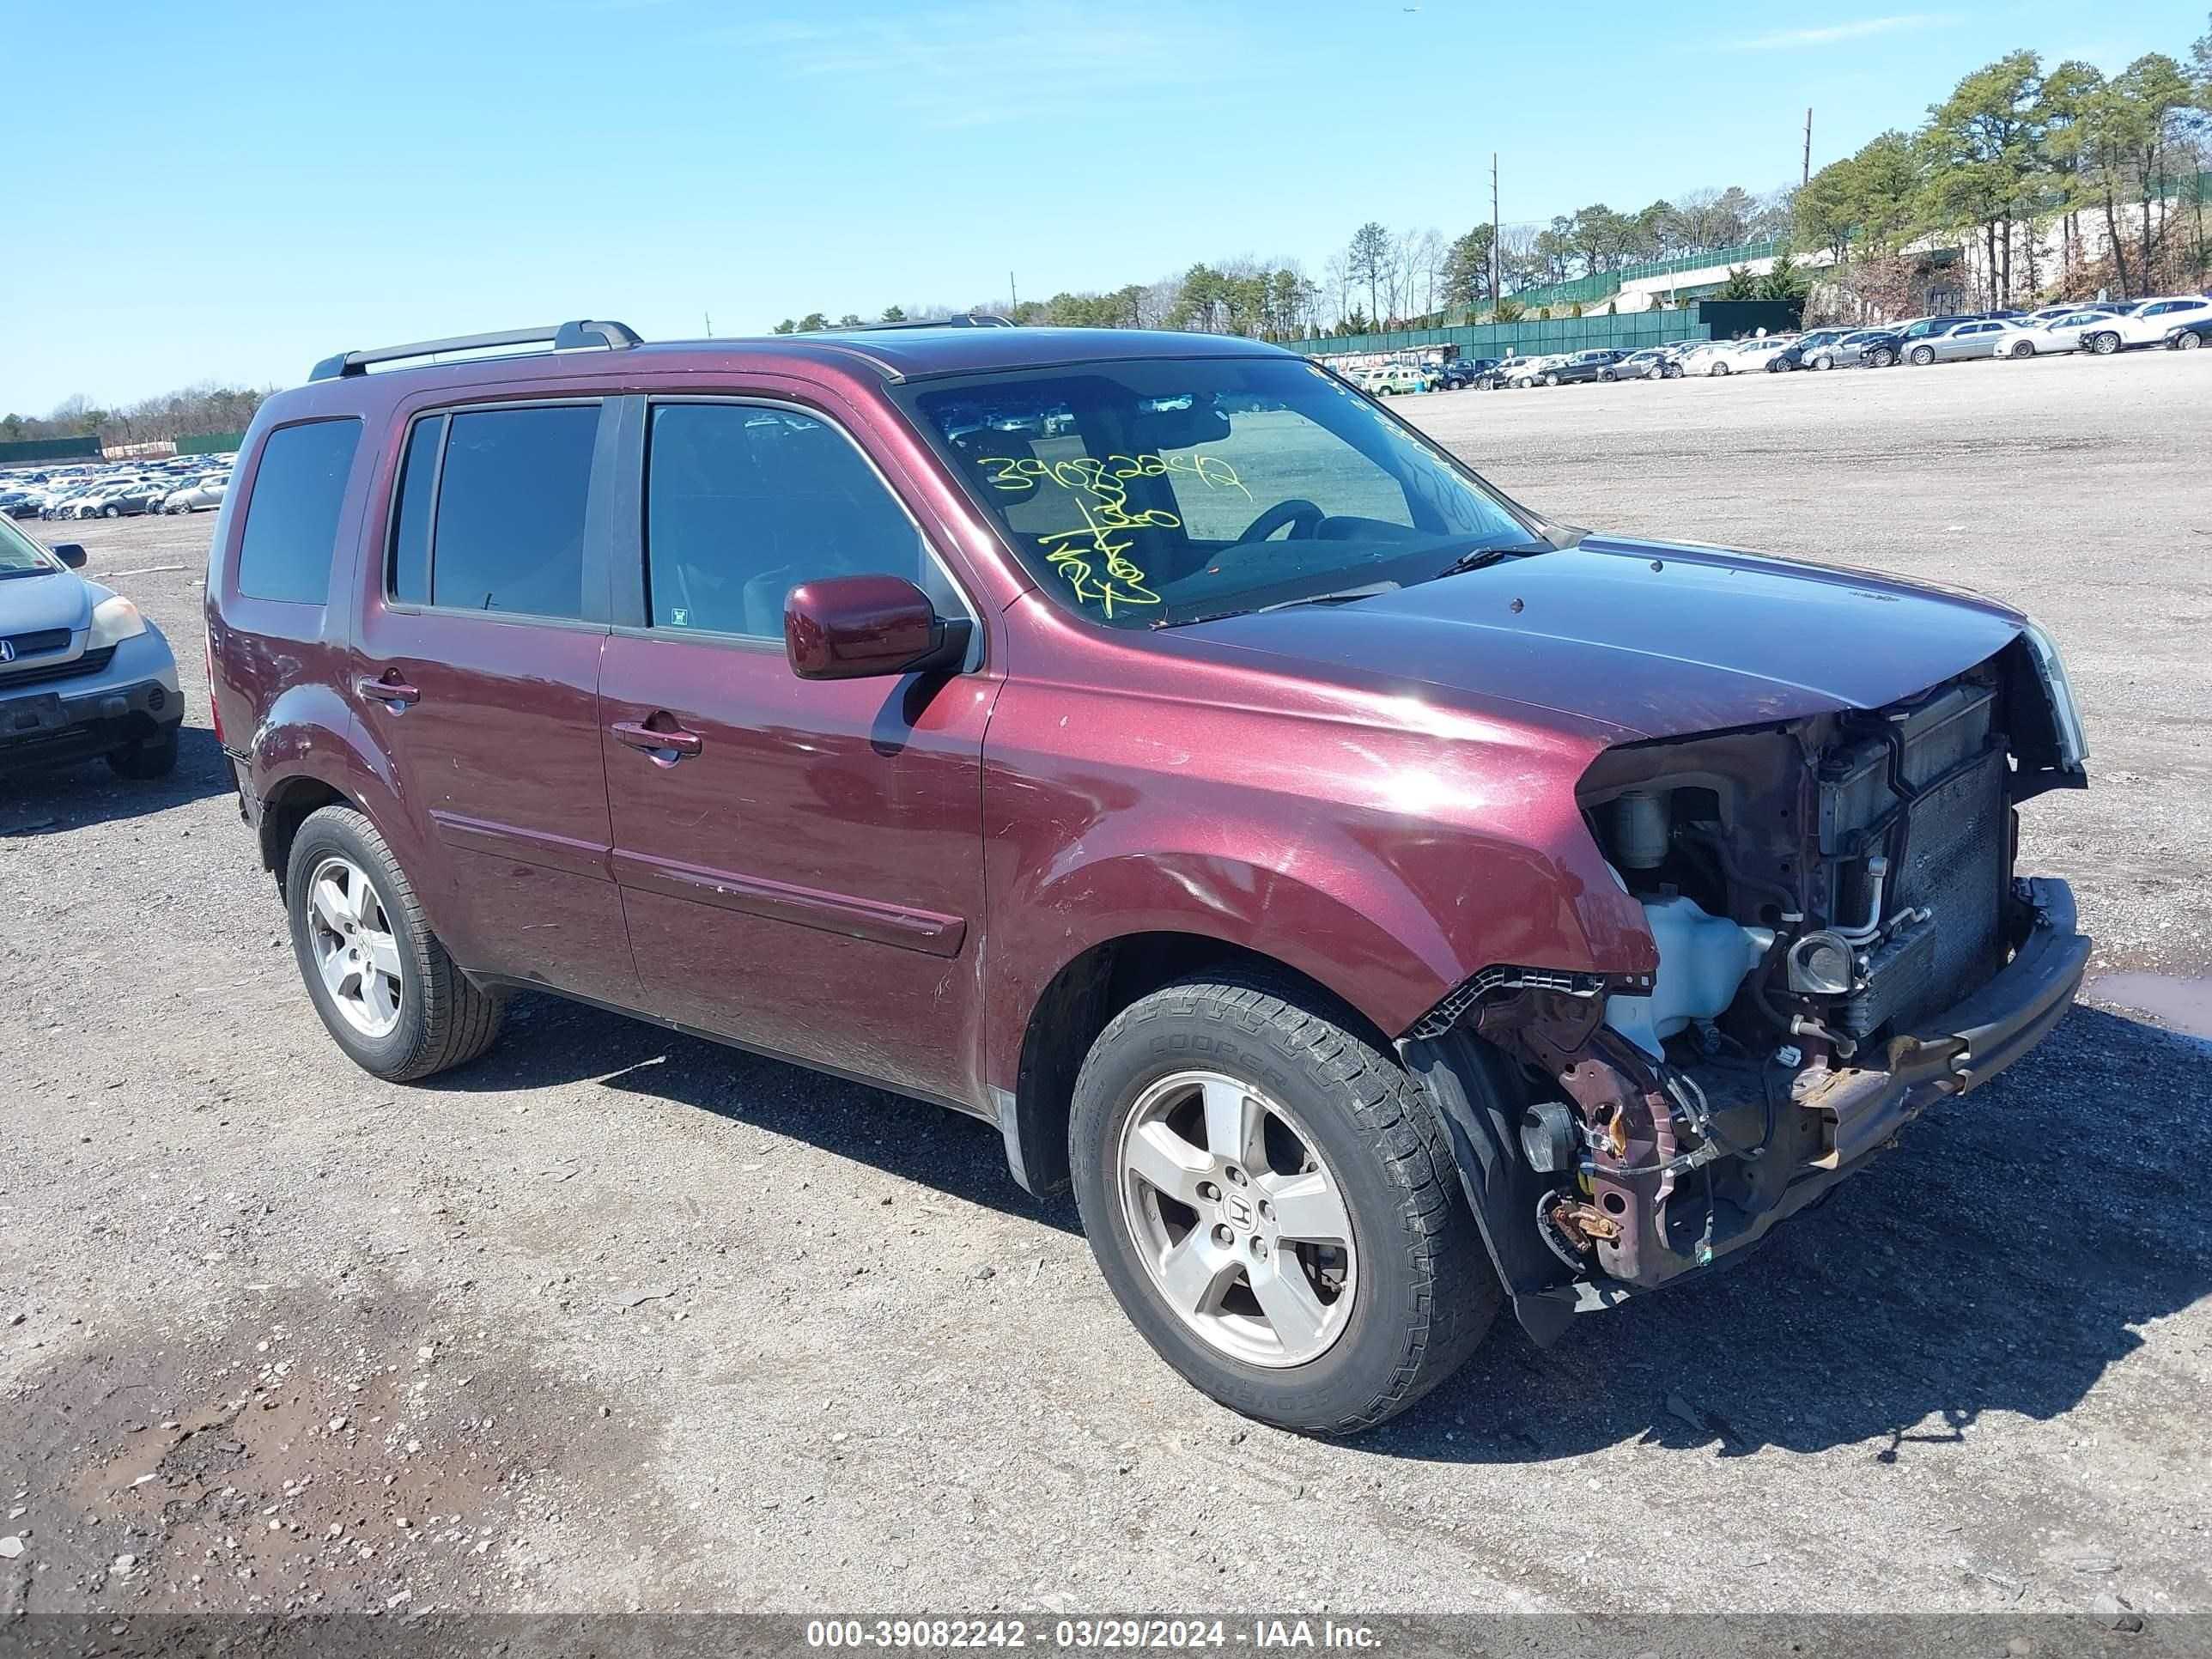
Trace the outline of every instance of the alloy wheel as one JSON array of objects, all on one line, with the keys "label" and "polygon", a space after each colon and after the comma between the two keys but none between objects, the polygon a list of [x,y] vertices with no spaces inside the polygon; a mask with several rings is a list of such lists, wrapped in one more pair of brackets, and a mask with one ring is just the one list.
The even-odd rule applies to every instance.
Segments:
[{"label": "alloy wheel", "polygon": [[2196,333],[2185,331],[2181,334],[2176,343],[2176,349],[2185,351],[2197,349],[2203,346],[2203,337]]},{"label": "alloy wheel", "polygon": [[334,1007],[352,1027],[368,1037],[383,1037],[398,1024],[402,1004],[402,963],[397,940],[385,903],[365,872],[348,859],[332,855],[317,866],[308,883],[308,934],[316,965]]},{"label": "alloy wheel", "polygon": [[1121,1203],[1135,1249],[1154,1287],[1183,1323],[1211,1347],[1236,1360],[1272,1370],[1304,1364],[1326,1353],[1348,1327],[1355,1296],[1357,1258],[1348,1206],[1316,1144],[1283,1107],[1244,1083],[1219,1073],[1194,1070],[1173,1073],[1148,1085],[1126,1119],[1117,1151]]}]

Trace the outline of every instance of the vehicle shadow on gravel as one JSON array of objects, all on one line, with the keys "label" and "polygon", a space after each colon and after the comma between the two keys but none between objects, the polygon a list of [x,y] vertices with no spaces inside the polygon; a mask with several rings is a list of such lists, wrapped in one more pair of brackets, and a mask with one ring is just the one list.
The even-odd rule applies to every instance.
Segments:
[{"label": "vehicle shadow on gravel", "polygon": [[466,1092],[530,1089],[597,1079],[605,1088],[695,1108],[753,1128],[797,1139],[964,1200],[1073,1233],[1080,1233],[1073,1200],[1064,1193],[1040,1200],[1022,1191],[1007,1171],[1003,1142],[995,1127],[957,1112],[548,995],[517,994],[501,1040],[480,1062],[411,1086]]},{"label": "vehicle shadow on gravel", "polygon": [[1472,1362],[1423,1404],[1357,1442],[1365,1450],[1437,1462],[1526,1463],[1586,1454],[1632,1441],[1705,1455],[1744,1455],[1768,1446],[1805,1454],[1858,1445],[1876,1462],[1905,1462],[1968,1443],[1987,1413],[2051,1421],[2076,1407],[2111,1366],[2141,1346],[2140,1328],[2212,1294],[2212,1220],[2197,1184],[2212,1154],[2212,1044],[2080,1006],[2036,1053],[1980,1091],[1935,1110],[1820,1208],[1776,1231],[1765,1249],[1731,1270],[1576,1322],[1552,1349],[1539,1352],[1506,1315]]},{"label": "vehicle shadow on gravel", "polygon": [[188,725],[180,729],[177,768],[169,777],[147,782],[119,779],[102,760],[0,776],[0,838],[52,835],[145,816],[231,791],[233,785],[227,762],[211,731]]}]

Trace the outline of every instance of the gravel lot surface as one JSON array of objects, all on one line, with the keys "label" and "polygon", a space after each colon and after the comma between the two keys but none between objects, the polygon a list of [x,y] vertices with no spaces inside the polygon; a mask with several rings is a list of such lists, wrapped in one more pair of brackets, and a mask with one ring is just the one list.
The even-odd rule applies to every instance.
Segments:
[{"label": "gravel lot surface", "polygon": [[[298,984],[273,889],[239,822],[205,714],[197,586],[212,517],[30,527],[77,541],[176,641],[192,720],[173,781],[122,785],[97,765],[0,787],[0,1610],[495,1607],[514,1609],[1245,1607],[2062,1611],[2115,1595],[2147,1612],[2212,1609],[2204,1406],[2212,1390],[2212,1230],[2201,1182],[2212,1153],[2212,1047],[2113,1006],[2082,1008],[2014,1073],[1910,1132],[1903,1146],[1734,1273],[1597,1317],[1540,1353],[1507,1322],[1461,1376],[1406,1417],[1351,1443],[1318,1444],[1249,1425],[1196,1396],[1152,1356],[1109,1301],[1064,1200],[1026,1200],[984,1126],[551,1000],[524,1000],[491,1057],[428,1087],[382,1086],[340,1059]],[[2089,713],[2095,788],[2028,808],[2023,864],[2075,879],[2104,970],[2201,975],[2212,967],[2212,765],[2202,735],[2212,716],[2212,360],[2152,355],[2125,359],[1429,396],[1401,406],[1521,498],[1574,523],[1771,549],[1980,586],[2033,608],[2065,644]]]}]

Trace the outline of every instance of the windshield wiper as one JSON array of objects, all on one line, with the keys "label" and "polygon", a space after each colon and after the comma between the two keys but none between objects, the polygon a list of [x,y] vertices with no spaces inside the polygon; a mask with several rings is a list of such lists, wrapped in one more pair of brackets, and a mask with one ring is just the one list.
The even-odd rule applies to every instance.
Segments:
[{"label": "windshield wiper", "polygon": [[1257,614],[1306,605],[1340,604],[1397,590],[1401,585],[1395,582],[1379,582],[1354,588],[1295,598],[1255,607],[1245,607],[1182,618],[1163,618],[1150,624],[1155,629],[1185,627],[1247,615]]},{"label": "windshield wiper", "polygon": [[1472,550],[1460,556],[1437,574],[1438,578],[1481,568],[1507,557],[1546,553],[1557,550],[1553,544],[1547,540],[1528,543],[1484,547]]}]

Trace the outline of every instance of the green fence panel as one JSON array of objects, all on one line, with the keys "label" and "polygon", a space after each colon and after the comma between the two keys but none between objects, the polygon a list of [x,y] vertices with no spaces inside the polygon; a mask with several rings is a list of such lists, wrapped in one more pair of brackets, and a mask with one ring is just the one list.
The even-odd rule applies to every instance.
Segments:
[{"label": "green fence panel", "polygon": [[235,452],[241,447],[245,434],[241,432],[191,434],[179,437],[176,442],[177,453],[181,454],[200,454]]},{"label": "green fence panel", "polygon": [[1323,337],[1288,343],[1288,349],[1312,356],[1404,351],[1425,347],[1454,345],[1462,357],[1504,357],[1517,354],[1540,355],[1599,349],[1633,349],[1682,340],[1709,338],[1709,331],[1692,310],[1679,309],[1500,324],[1391,331],[1367,334]]},{"label": "green fence panel", "polygon": [[51,460],[101,458],[101,447],[96,436],[79,436],[0,441],[0,465],[24,464]]}]

